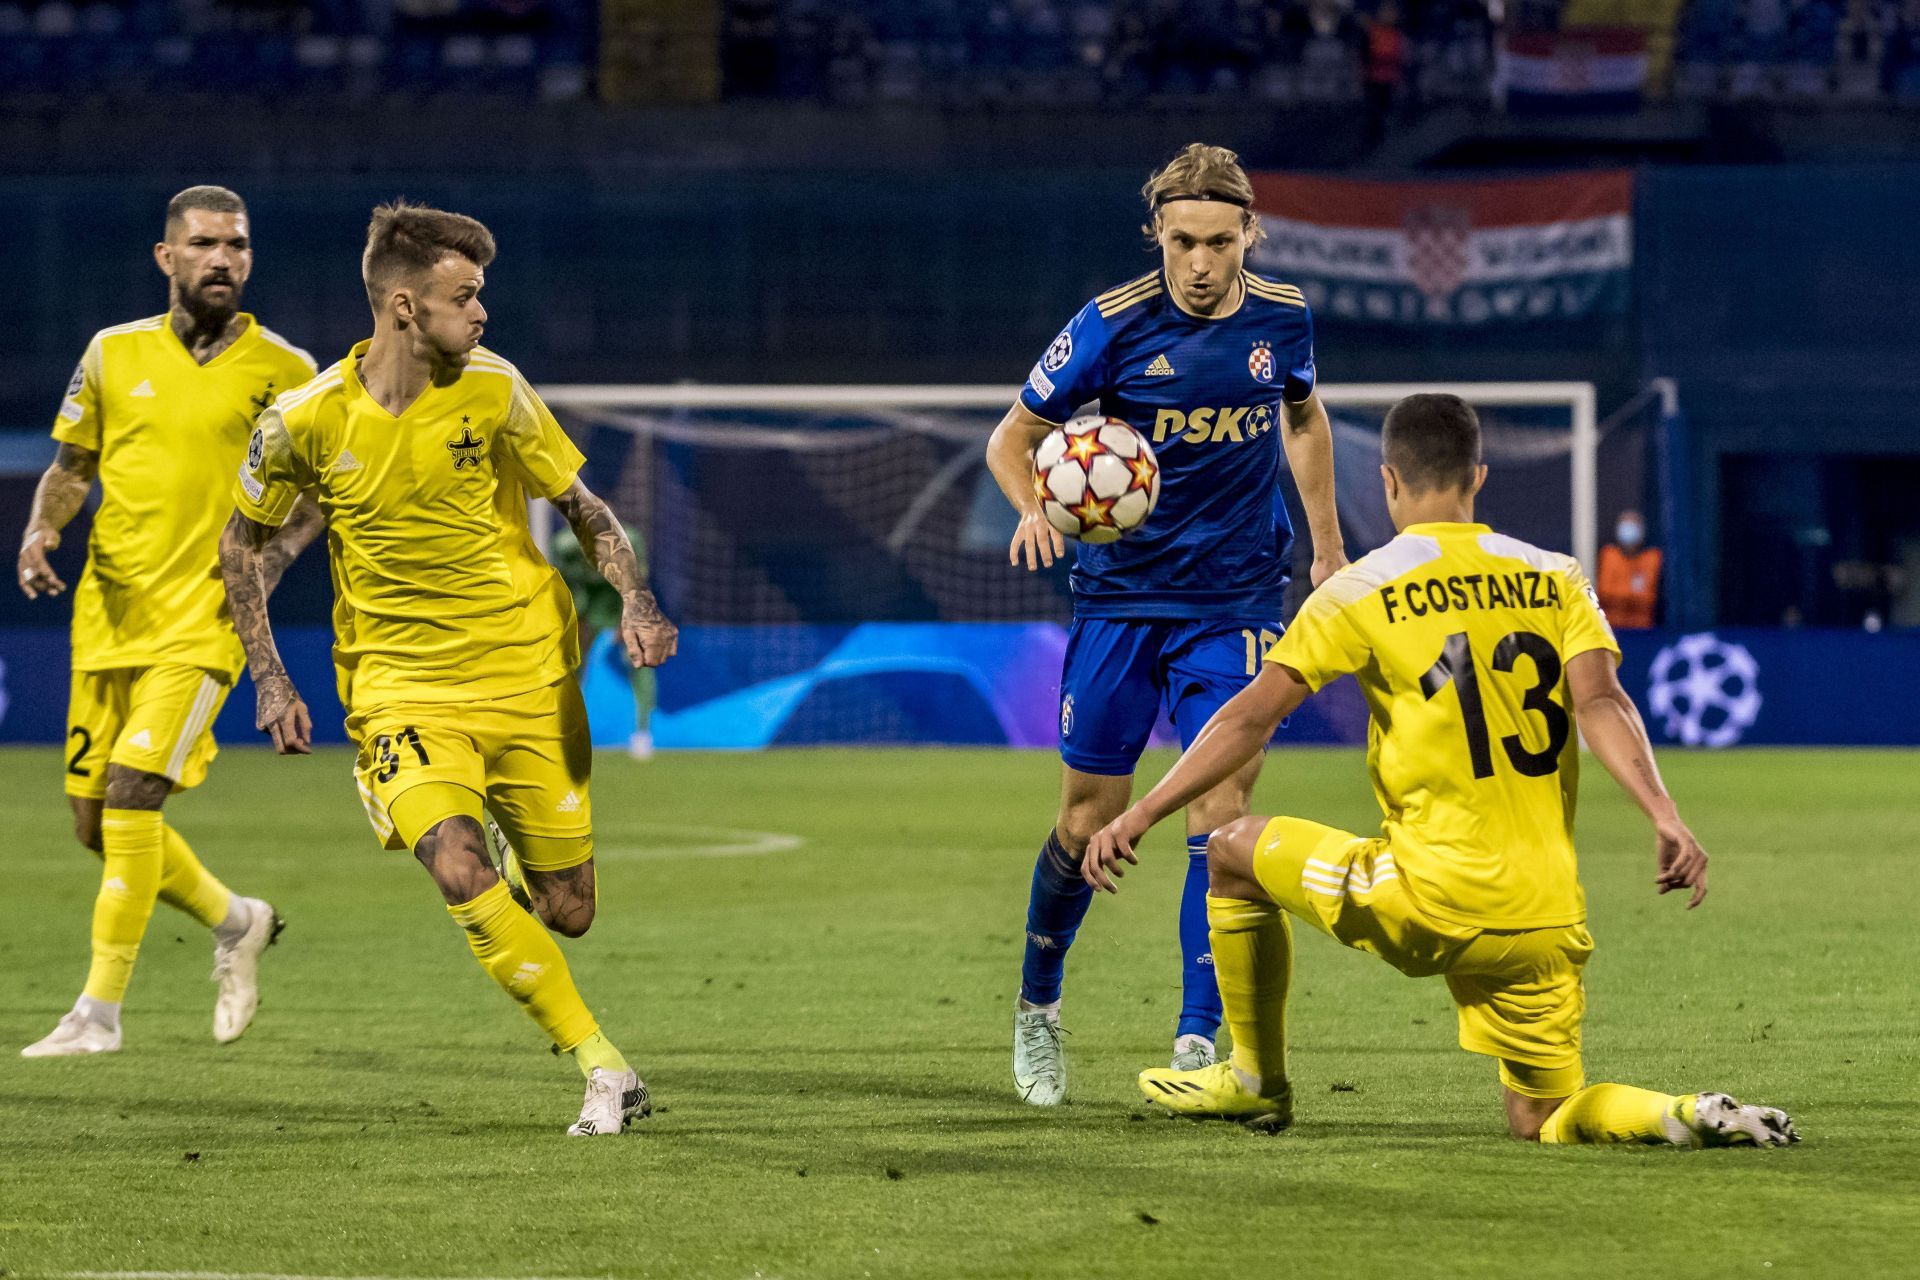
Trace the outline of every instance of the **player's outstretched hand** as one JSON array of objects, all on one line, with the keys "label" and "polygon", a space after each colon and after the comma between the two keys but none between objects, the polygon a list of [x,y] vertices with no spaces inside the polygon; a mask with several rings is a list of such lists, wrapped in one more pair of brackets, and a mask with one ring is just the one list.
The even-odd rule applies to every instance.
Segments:
[{"label": "player's outstretched hand", "polygon": [[1124,814],[1093,835],[1081,862],[1083,879],[1093,888],[1111,893],[1118,893],[1117,880],[1125,875],[1120,863],[1139,864],[1133,846],[1144,833],[1130,818],[1130,814]]},{"label": "player's outstretched hand", "polygon": [[1659,869],[1656,882],[1661,895],[1677,889],[1692,889],[1692,894],[1687,906],[1688,911],[1700,905],[1708,893],[1707,854],[1684,823],[1675,822],[1657,827],[1657,852]]},{"label": "player's outstretched hand", "polygon": [[308,709],[297,693],[290,679],[280,676],[269,680],[257,687],[257,704],[256,727],[270,736],[278,754],[311,754],[312,724]]},{"label": "player's outstretched hand", "polygon": [[1313,587],[1317,588],[1349,563],[1343,548],[1336,548],[1323,552],[1317,552],[1310,569],[1310,580]]},{"label": "player's outstretched hand", "polygon": [[677,627],[660,612],[656,606],[650,612],[633,608],[624,611],[621,624],[621,636],[630,662],[635,668],[659,666],[677,653]]},{"label": "player's outstretched hand", "polygon": [[1065,537],[1046,520],[1039,511],[1022,514],[1010,546],[1009,564],[1018,567],[1024,552],[1027,567],[1030,571],[1044,567],[1051,568],[1056,559],[1065,555]]},{"label": "player's outstretched hand", "polygon": [[60,546],[61,538],[59,531],[44,528],[31,530],[25,536],[18,557],[18,580],[23,593],[30,599],[37,599],[41,593],[57,597],[67,586],[54,570],[48,559],[48,554]]}]

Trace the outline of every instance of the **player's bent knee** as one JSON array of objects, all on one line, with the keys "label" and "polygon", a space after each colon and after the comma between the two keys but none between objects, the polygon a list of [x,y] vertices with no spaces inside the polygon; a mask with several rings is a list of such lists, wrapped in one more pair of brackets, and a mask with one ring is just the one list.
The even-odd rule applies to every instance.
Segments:
[{"label": "player's bent knee", "polygon": [[1268,818],[1248,815],[1229,822],[1214,830],[1208,839],[1207,852],[1210,879],[1217,885],[1230,881],[1251,882],[1255,880],[1253,868],[1254,854],[1260,837],[1268,822]]},{"label": "player's bent knee", "polygon": [[469,902],[488,890],[498,879],[487,853],[486,837],[478,822],[463,814],[441,819],[415,843],[414,853],[450,904]]}]

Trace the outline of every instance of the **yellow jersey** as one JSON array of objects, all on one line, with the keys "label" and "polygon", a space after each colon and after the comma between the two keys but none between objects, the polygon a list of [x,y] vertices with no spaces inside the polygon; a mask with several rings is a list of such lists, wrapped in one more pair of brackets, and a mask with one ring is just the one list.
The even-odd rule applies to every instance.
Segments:
[{"label": "yellow jersey", "polygon": [[1563,676],[1568,660],[1589,650],[1620,650],[1579,563],[1476,524],[1433,523],[1409,526],[1390,543],[1337,573],[1312,594],[1266,661],[1287,666],[1315,691],[1342,674],[1355,673],[1370,710],[1368,765],[1402,883],[1425,910],[1442,921],[1479,928],[1528,929],[1575,924],[1586,919],[1572,836],[1577,796],[1579,747]]},{"label": "yellow jersey", "polygon": [[356,374],[364,343],[261,416],[240,469],[234,500],[242,514],[262,524],[279,524],[300,492],[313,491],[326,517],[334,596],[335,663],[341,701],[351,714],[397,703],[475,701],[513,697],[554,683],[577,670],[579,650],[571,593],[535,545],[528,521],[528,495],[553,500],[570,487],[584,460],[546,407],[511,363],[480,347],[462,371],[428,388],[398,417],[376,402]]},{"label": "yellow jersey", "polygon": [[304,383],[315,373],[312,358],[247,315],[239,338],[203,366],[196,361],[163,315],[101,330],[92,338],[72,379],[52,430],[54,439],[98,453],[102,499],[93,521],[86,567],[75,593],[72,644],[73,669],[84,672],[177,663],[235,676],[244,662],[233,628],[218,563],[218,537],[230,514],[228,477],[243,453],[256,420],[278,394]]}]

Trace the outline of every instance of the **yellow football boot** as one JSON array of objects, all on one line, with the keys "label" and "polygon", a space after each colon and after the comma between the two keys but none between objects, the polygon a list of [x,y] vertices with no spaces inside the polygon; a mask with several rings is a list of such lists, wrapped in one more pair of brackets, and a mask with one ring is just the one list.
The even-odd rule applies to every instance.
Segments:
[{"label": "yellow football boot", "polygon": [[1194,1070],[1151,1068],[1139,1073],[1138,1084],[1146,1100],[1173,1113],[1194,1118],[1231,1120],[1261,1132],[1277,1133],[1292,1123],[1292,1104],[1290,1087],[1278,1096],[1268,1097],[1251,1092],[1242,1082],[1230,1063],[1222,1062]]}]

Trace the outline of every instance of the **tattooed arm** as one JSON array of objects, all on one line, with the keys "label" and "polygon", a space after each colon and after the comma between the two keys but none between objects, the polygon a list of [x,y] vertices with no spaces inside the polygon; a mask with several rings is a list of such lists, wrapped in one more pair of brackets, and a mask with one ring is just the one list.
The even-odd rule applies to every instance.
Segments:
[{"label": "tattooed arm", "polygon": [[19,586],[29,599],[37,599],[40,594],[59,595],[67,586],[52,567],[47,555],[61,545],[61,531],[83,505],[98,472],[100,453],[77,444],[61,442],[55,460],[43,475],[36,489],[17,561]]},{"label": "tattooed arm", "polygon": [[302,494],[279,529],[274,532],[262,553],[261,568],[265,593],[271,595],[285,571],[325,527],[325,518],[312,494]]},{"label": "tattooed arm", "polygon": [[623,603],[621,637],[633,666],[658,667],[677,651],[677,629],[665,616],[641,578],[633,549],[625,530],[604,501],[592,493],[577,477],[553,502],[573,530],[583,550],[590,555],[603,578],[619,592]]},{"label": "tattooed arm", "polygon": [[255,521],[236,511],[222,532],[219,545],[219,558],[235,628],[244,647],[257,695],[256,727],[270,735],[279,754],[311,754],[311,718],[284,666],[273,637],[267,611],[267,587],[263,567],[275,528]]}]

